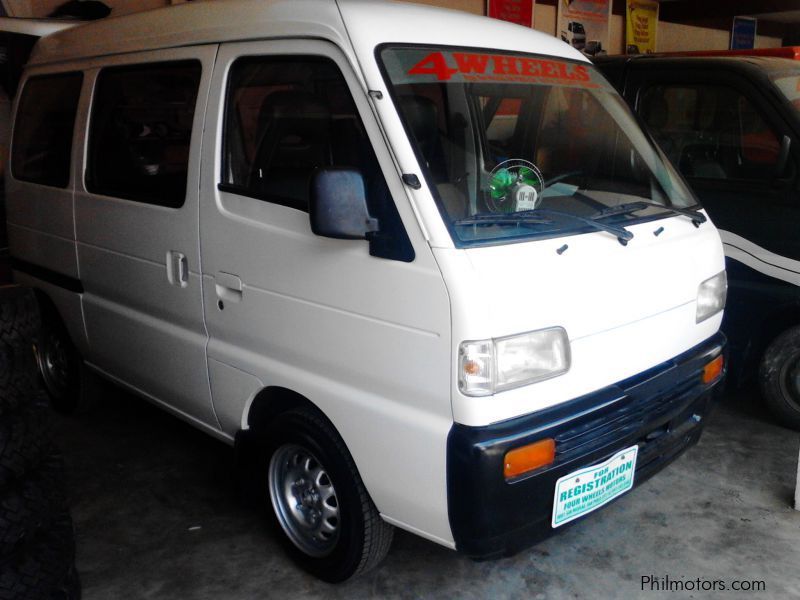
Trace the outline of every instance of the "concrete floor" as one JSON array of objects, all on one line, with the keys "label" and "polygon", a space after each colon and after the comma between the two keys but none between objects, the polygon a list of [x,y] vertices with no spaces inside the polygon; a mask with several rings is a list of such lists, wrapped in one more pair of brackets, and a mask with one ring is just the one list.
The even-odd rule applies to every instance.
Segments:
[{"label": "concrete floor", "polygon": [[[80,418],[57,418],[58,437],[66,458],[78,544],[78,562],[86,600],[141,598],[177,599],[338,598],[549,598],[800,598],[800,513],[791,509],[798,454],[798,434],[774,425],[747,399],[753,391],[728,398],[715,412],[700,443],[662,473],[583,522],[513,558],[480,564],[399,530],[388,558],[376,572],[337,587],[321,583],[300,572],[283,556],[275,535],[257,511],[238,504],[232,471],[232,450],[142,401],[109,386],[103,388],[104,403]],[[767,591],[755,594],[642,592],[641,577],[647,575],[689,580],[764,580]]]}]

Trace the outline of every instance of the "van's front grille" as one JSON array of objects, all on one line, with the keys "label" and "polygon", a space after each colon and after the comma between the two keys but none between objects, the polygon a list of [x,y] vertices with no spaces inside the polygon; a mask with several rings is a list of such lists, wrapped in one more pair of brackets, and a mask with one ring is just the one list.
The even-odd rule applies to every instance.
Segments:
[{"label": "van's front grille", "polygon": [[574,425],[555,434],[557,462],[566,461],[576,455],[584,455],[607,444],[612,441],[633,436],[638,432],[642,432],[641,444],[656,438],[652,433],[668,433],[672,427],[680,424],[684,419],[682,418],[673,423],[697,397],[697,387],[701,385],[698,377],[682,382],[667,394],[661,393],[657,390],[648,390],[646,382],[640,389],[631,389],[618,401],[587,420]]}]

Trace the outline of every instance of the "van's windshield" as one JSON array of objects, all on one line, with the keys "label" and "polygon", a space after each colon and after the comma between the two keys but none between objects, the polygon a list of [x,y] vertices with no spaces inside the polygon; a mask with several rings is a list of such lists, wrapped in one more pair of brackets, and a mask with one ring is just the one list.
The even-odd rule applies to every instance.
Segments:
[{"label": "van's windshield", "polygon": [[603,77],[589,64],[538,56],[435,47],[384,46],[379,56],[395,101],[442,214],[458,246],[561,236],[604,228],[619,229],[634,222],[666,215],[664,207],[685,208],[697,204],[692,194],[638,125],[624,102]]}]

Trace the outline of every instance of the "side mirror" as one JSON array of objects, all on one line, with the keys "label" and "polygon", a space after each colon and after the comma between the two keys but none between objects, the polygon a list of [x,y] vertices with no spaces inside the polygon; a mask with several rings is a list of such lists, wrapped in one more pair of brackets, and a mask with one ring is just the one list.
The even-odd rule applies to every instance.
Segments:
[{"label": "side mirror", "polygon": [[785,174],[789,158],[791,145],[791,138],[787,135],[783,135],[781,141],[778,159],[774,167],[773,174],[773,179],[778,179],[784,176]]},{"label": "side mirror", "polygon": [[311,183],[309,210],[310,225],[313,233],[320,236],[341,239],[367,239],[367,234],[378,231],[378,221],[370,216],[367,208],[365,187],[362,174],[358,170],[344,169],[320,169],[313,177]]}]

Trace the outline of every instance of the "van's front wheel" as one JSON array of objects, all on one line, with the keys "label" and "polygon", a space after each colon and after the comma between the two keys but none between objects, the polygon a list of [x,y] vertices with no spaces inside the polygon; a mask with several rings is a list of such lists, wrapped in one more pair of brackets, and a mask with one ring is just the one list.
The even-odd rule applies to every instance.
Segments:
[{"label": "van's front wheel", "polygon": [[295,561],[308,572],[328,582],[340,582],[376,567],[389,550],[394,528],[383,521],[363,485],[352,458],[338,433],[323,417],[311,410],[296,410],[281,415],[269,428],[264,459],[267,472],[267,489],[274,519],[284,537],[284,545]]},{"label": "van's front wheel", "polygon": [[781,333],[769,346],[765,352],[760,367],[760,381],[762,392],[769,408],[782,424],[800,431],[800,326],[795,326]]}]

